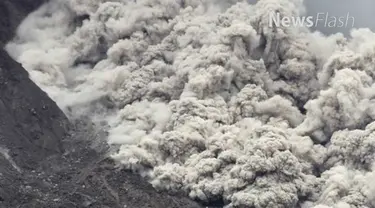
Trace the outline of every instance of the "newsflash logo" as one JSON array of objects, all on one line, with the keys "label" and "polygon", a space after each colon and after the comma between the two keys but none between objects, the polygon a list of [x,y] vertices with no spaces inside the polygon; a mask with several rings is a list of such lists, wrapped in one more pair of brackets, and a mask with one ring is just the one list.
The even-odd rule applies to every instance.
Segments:
[{"label": "newsflash logo", "polygon": [[332,16],[327,13],[319,13],[315,16],[281,16],[280,13],[271,12],[269,16],[269,27],[275,27],[273,26],[280,27],[318,27],[341,28],[354,27],[355,18],[348,13],[346,16]]}]

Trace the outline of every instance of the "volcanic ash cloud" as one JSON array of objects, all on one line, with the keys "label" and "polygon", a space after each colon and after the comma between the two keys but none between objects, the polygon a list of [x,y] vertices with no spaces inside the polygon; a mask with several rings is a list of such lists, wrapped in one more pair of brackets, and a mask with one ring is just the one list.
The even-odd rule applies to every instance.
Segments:
[{"label": "volcanic ash cloud", "polygon": [[338,33],[327,37],[304,28],[269,27],[269,13],[278,12],[283,16],[297,15],[304,12],[302,0],[261,0],[253,4],[243,1],[162,0],[112,1],[53,0],[27,17],[18,29],[16,37],[6,47],[7,51],[27,69],[33,81],[49,94],[71,119],[89,118],[108,133],[108,143],[113,147],[112,156],[120,166],[141,173],[156,189],[184,193],[194,199],[207,203],[221,201],[228,207],[274,208],[278,207],[329,208],[375,208],[374,172],[375,144],[373,132],[375,113],[374,87],[375,34],[367,29],[353,30],[349,39]]}]

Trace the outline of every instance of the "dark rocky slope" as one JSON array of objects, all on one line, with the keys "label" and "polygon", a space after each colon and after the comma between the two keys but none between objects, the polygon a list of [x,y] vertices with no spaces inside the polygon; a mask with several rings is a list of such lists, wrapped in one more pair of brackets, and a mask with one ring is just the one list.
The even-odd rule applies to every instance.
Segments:
[{"label": "dark rocky slope", "polygon": [[108,207],[112,208],[123,207],[135,208],[158,207],[163,208],[176,207],[201,207],[187,198],[157,192],[147,183],[138,176],[123,170],[117,170],[111,160],[105,157],[105,145],[96,144],[95,148],[88,142],[98,136],[93,130],[92,126],[83,123],[72,125],[52,100],[29,79],[28,74],[21,65],[12,60],[3,49],[4,44],[10,40],[18,24],[27,14],[42,4],[45,0],[1,0],[0,5],[0,141],[0,208],[58,208],[92,207],[103,208]]}]

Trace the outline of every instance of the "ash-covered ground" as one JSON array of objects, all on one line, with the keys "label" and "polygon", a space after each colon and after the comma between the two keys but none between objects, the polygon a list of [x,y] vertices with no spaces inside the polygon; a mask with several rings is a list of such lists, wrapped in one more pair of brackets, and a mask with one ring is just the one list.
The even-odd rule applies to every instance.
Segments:
[{"label": "ash-covered ground", "polygon": [[304,12],[303,0],[258,0],[254,5],[246,1],[232,0],[205,1],[201,0],[102,0],[94,1],[72,0],[52,0],[28,17],[20,26],[14,39],[5,47],[12,57],[23,65],[34,82],[45,91],[72,120],[85,118],[93,122],[96,128],[106,133],[106,140],[110,147],[110,155],[122,169],[136,171],[159,190],[186,195],[193,199],[207,204],[219,202],[227,207],[282,208],[370,208],[375,207],[374,161],[375,155],[375,99],[375,34],[369,28],[355,29],[346,37],[342,34],[324,35],[304,27],[270,27],[269,13],[278,12],[283,16],[297,16]]}]

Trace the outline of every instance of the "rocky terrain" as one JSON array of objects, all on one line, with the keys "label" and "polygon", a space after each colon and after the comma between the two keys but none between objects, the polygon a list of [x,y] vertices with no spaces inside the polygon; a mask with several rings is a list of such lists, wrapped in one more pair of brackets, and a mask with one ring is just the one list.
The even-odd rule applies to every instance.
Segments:
[{"label": "rocky terrain", "polygon": [[0,52],[0,208],[50,208],[59,207],[64,208],[87,207],[109,208],[126,207],[136,208],[157,207],[163,208],[172,207],[201,207],[197,203],[180,196],[171,196],[165,193],[160,193],[153,189],[150,184],[128,171],[116,169],[114,162],[106,158],[106,145],[95,142],[95,144],[88,142],[100,138],[100,134],[94,131],[94,127],[84,122],[71,122],[48,96],[30,80],[27,72],[2,49],[5,43],[11,39],[17,26],[26,15],[42,4],[45,0],[1,0],[0,5],[0,43],[1,47]]}]

